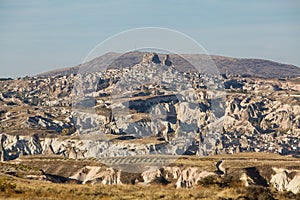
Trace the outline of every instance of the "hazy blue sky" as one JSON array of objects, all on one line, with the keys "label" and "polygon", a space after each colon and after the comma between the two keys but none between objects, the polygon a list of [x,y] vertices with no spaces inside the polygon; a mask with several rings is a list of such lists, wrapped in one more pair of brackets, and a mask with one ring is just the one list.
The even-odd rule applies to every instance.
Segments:
[{"label": "hazy blue sky", "polygon": [[300,1],[296,0],[207,0],[153,0],[149,1],[137,0],[121,0],[117,1],[101,0],[94,1],[30,0],[0,0],[0,77],[12,77],[30,75],[58,68],[73,66],[80,63],[88,53],[92,49],[100,42],[112,35],[124,30],[146,26],[164,27],[177,30],[190,36],[199,42],[209,53],[237,57],[251,57],[268,59],[300,66]]}]

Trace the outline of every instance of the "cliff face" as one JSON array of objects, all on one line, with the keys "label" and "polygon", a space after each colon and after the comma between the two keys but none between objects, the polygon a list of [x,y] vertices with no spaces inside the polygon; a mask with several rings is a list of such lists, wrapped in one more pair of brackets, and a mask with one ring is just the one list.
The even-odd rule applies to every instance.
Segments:
[{"label": "cliff face", "polygon": [[215,173],[212,172],[202,171],[195,167],[188,168],[172,167],[167,167],[157,168],[146,170],[141,173],[130,173],[124,172],[111,168],[103,168],[90,166],[86,166],[68,178],[81,181],[83,183],[98,183],[111,185],[116,184],[139,184],[143,185],[152,184],[166,184],[173,183],[178,188],[190,188],[197,185],[199,180],[205,177],[210,176],[215,176]]},{"label": "cliff face", "polygon": [[172,148],[168,148],[168,144],[163,142],[159,143],[155,140],[153,142],[145,143],[139,140],[128,142],[116,139],[111,141],[104,141],[92,139],[70,139],[59,137],[61,138],[38,138],[38,136],[15,136],[4,134],[0,134],[1,140],[1,160],[6,161],[15,159],[23,155],[34,155],[38,154],[51,155],[60,155],[66,158],[78,159],[85,158],[99,158],[106,157],[129,156],[141,155],[158,154],[165,154],[176,155],[176,151],[180,151],[176,147]]},{"label": "cliff face", "polygon": [[38,156],[23,156],[13,161],[1,163],[1,167],[0,172],[24,179],[30,179],[45,180],[57,183],[66,183],[70,182],[80,184],[132,185],[168,185],[177,188],[199,188],[199,184],[203,187],[217,186],[226,188],[231,187],[250,187],[255,188],[257,187],[274,188],[279,191],[290,191],[295,194],[299,193],[299,160],[295,158],[291,158],[280,156],[275,154],[259,153],[241,153],[234,156],[212,156],[199,158],[188,156],[177,157],[165,156],[139,156],[107,158],[99,159],[66,159],[61,156],[48,155]]}]

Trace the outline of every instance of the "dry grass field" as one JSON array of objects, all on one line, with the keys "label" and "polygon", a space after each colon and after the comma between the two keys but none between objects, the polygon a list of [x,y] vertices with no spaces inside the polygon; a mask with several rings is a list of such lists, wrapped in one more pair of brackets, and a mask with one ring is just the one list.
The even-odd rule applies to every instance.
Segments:
[{"label": "dry grass field", "polygon": [[234,184],[224,187],[219,186],[216,184],[212,184],[205,186],[200,185],[192,189],[177,189],[171,186],[153,185],[146,186],[132,185],[88,185],[90,184],[80,185],[72,183],[66,184],[48,183],[43,181],[29,180],[14,178],[0,177],[0,199],[26,199],[30,200],[37,199],[71,199],[75,200],[90,199],[147,199],[208,199],[257,199],[261,200],[266,199],[278,199],[282,200],[287,199],[296,199],[300,197],[291,193],[283,192],[278,192],[261,187],[245,187],[238,183],[231,183]]},{"label": "dry grass field", "polygon": [[[199,182],[197,186],[191,189],[176,189],[173,184],[164,185],[160,184],[144,185],[134,184],[136,185],[127,185],[77,184],[73,182],[65,183],[55,183],[39,180],[32,180],[25,178],[26,172],[33,171],[37,173],[40,169],[47,168],[49,172],[56,174],[71,174],[71,171],[75,171],[84,165],[103,165],[95,160],[79,160],[65,159],[58,157],[25,157],[20,158],[17,162],[1,163],[0,180],[0,199],[102,199],[202,199],[216,199],[221,200],[228,199],[259,199],[257,200],[272,199],[285,200],[300,199],[300,194],[296,195],[289,192],[278,192],[273,188],[269,188],[258,186],[245,187],[243,183],[237,178],[215,177],[216,178],[208,177]],[[170,165],[189,167],[187,166],[196,166],[205,170],[214,170],[215,162],[223,159],[225,167],[229,169],[230,174],[248,167],[256,167],[264,171],[262,174],[267,174],[271,167],[281,167],[293,169],[300,169],[300,160],[296,158],[279,156],[279,155],[263,153],[241,153],[233,155],[221,155],[199,158],[191,156],[186,156],[180,158]],[[5,168],[12,168],[17,169],[19,173],[17,176],[5,173]]]}]

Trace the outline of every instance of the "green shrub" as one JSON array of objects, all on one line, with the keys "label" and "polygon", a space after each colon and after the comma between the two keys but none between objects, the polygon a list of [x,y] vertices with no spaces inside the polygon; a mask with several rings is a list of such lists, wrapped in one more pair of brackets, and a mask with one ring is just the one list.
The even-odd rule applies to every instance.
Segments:
[{"label": "green shrub", "polygon": [[212,175],[210,176],[205,177],[198,182],[199,185],[207,187],[212,186],[212,185],[217,186],[222,188],[229,187],[238,187],[242,186],[242,184],[240,180],[235,178],[232,176],[228,176],[220,177]]},{"label": "green shrub", "polygon": [[258,200],[274,200],[274,198],[269,188],[264,187],[260,186],[251,186],[246,188],[246,195],[249,199]]},{"label": "green shrub", "polygon": [[198,183],[198,185],[204,186],[207,187],[213,185],[217,184],[216,183],[216,177],[213,175],[209,176],[208,176],[201,179]]},{"label": "green shrub", "polygon": [[16,184],[11,182],[12,181],[7,180],[7,178],[3,177],[5,178],[1,178],[0,181],[0,192],[8,192],[15,191],[16,187]]}]

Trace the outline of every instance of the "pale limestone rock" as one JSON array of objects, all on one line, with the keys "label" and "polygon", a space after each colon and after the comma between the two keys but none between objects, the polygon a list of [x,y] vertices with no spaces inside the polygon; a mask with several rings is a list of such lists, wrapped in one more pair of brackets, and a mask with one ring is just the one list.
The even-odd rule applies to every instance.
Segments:
[{"label": "pale limestone rock", "polygon": [[292,180],[290,181],[286,187],[287,190],[293,192],[295,194],[300,193],[300,174],[296,174]]},{"label": "pale limestone rock", "polygon": [[287,174],[288,174],[286,170],[284,169],[273,168],[273,169],[276,173],[277,174],[273,175],[270,181],[270,182],[277,190],[282,191],[286,189],[288,184],[288,178]]}]

